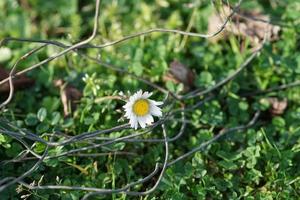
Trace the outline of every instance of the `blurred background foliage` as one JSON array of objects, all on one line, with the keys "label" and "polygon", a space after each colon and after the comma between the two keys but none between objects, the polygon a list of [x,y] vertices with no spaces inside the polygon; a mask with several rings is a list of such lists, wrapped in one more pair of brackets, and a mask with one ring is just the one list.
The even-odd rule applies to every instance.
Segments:
[{"label": "blurred background foliage", "polygon": [[[267,43],[258,57],[235,79],[216,92],[216,97],[201,107],[187,113],[188,124],[186,131],[180,140],[170,144],[171,160],[211,138],[221,129],[248,123],[256,110],[262,110],[262,116],[254,127],[244,131],[231,134],[210,146],[202,152],[197,153],[167,169],[166,173],[157,191],[141,199],[300,199],[300,193],[300,88],[296,87],[264,94],[248,96],[244,94],[267,89],[300,80],[300,41],[299,36],[300,2],[296,0],[256,0],[242,2],[241,9],[250,11],[254,9],[270,17],[271,21],[282,24],[276,40]],[[73,53],[68,54],[26,74],[35,84],[17,91],[8,107],[0,113],[1,119],[7,119],[16,126],[33,131],[45,139],[49,139],[46,133],[59,131],[72,136],[83,132],[109,128],[119,124],[118,120],[122,115],[121,111],[122,102],[115,100],[101,101],[103,97],[115,95],[120,91],[154,90],[141,82],[125,74],[121,74]],[[90,48],[79,51],[147,79],[174,92],[184,93],[182,84],[165,78],[169,72],[170,64],[175,59],[191,70],[194,75],[193,88],[205,88],[213,85],[231,74],[253,52],[253,44],[251,38],[231,34],[215,42],[206,39],[170,34],[154,33],[150,35],[138,37],[116,45],[101,49]],[[114,155],[91,157],[69,156],[48,160],[25,181],[29,183],[40,180],[43,175],[42,185],[57,184],[104,188],[119,188],[146,175],[153,170],[155,162],[163,162],[164,148],[162,144],[142,143],[133,144],[118,143],[103,149],[94,149],[86,153],[94,153],[113,151],[123,151],[136,153],[132,155]],[[98,34],[92,44],[100,44],[115,40],[134,33],[156,27],[191,31],[201,33],[207,32],[212,13],[217,10],[222,13],[221,1],[216,1],[215,5],[208,0],[191,1],[187,0],[115,0],[109,1],[103,0],[101,7]],[[93,27],[94,1],[64,0],[43,1],[39,0],[0,0],[0,38],[16,37],[54,40],[70,44],[83,40],[90,35]],[[85,192],[52,190],[30,191],[16,184],[0,194],[0,199],[80,199]],[[0,68],[10,69],[17,59],[37,45],[33,43],[24,43],[12,41],[0,47]],[[60,89],[54,84],[55,80],[61,80],[75,88],[82,93],[82,97],[76,102],[77,108],[72,110],[72,114],[64,117],[63,105],[60,99]],[[23,150],[23,146],[12,138],[0,133],[0,151],[1,161],[12,159]],[[0,178],[19,175],[32,166],[34,161],[28,160],[23,162],[10,163],[0,166]],[[23,69],[62,50],[60,47],[50,46],[19,63],[18,70]],[[176,135],[180,125],[180,116],[167,124],[168,136]],[[80,143],[64,147],[52,148],[49,153],[54,155],[85,145]],[[274,100],[287,103],[287,108],[275,115],[271,113]],[[91,199],[136,199],[124,194],[103,195]],[[159,127],[145,138],[159,138],[163,136]],[[36,143],[34,151],[42,154],[46,147],[40,143]],[[136,186],[135,190],[145,190],[153,185],[154,180],[148,184]],[[203,99],[200,97],[186,101],[186,105],[192,105]],[[113,137],[131,133],[126,130],[107,135]],[[165,96],[154,91],[156,100],[162,100]],[[5,99],[7,93],[1,93],[1,102]],[[228,1],[233,5],[236,1]]]}]

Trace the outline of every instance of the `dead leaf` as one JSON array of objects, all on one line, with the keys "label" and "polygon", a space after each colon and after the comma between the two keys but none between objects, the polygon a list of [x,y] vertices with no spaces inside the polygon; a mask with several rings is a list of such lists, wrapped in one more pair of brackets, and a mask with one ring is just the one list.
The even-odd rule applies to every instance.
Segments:
[{"label": "dead leaf", "polygon": [[88,170],[87,172],[87,168],[88,167],[84,168],[76,164],[68,163],[67,164],[77,169],[82,173],[85,175],[89,175]]},{"label": "dead leaf", "polygon": [[191,89],[194,85],[194,80],[195,76],[192,70],[187,67],[183,64],[178,61],[173,61],[170,65],[169,67],[169,71],[168,72],[164,78],[164,80],[170,80],[176,83],[183,83],[184,87],[184,90],[187,91]]},{"label": "dead leaf", "polygon": [[76,101],[80,100],[82,96],[82,93],[76,88],[70,85],[67,85],[63,80],[59,79],[58,80],[54,80],[54,85],[60,89],[60,93],[61,99],[63,106],[64,112],[64,116],[66,117],[70,115],[72,111],[76,109]]},{"label": "dead leaf", "polygon": [[98,172],[98,162],[96,160],[93,164],[94,170],[97,174]]},{"label": "dead leaf", "polygon": [[[14,90],[15,89],[22,89],[30,87],[34,84],[34,80],[29,78],[24,75],[20,75],[13,79]],[[9,83],[7,82],[1,85],[0,86],[0,93],[9,93],[10,89]],[[0,80],[2,80],[8,77],[9,77],[9,71],[4,69],[1,66],[0,68]]]},{"label": "dead leaf", "polygon": [[271,105],[270,109],[269,110],[272,116],[275,116],[282,115],[287,107],[288,104],[287,99],[279,100],[278,98],[274,97],[270,98],[268,98],[268,100]]},{"label": "dead leaf", "polygon": [[19,0],[19,3],[21,7],[28,11],[30,11],[32,9],[29,2],[27,1],[29,0]]},{"label": "dead leaf", "polygon": [[[225,31],[215,37],[210,38],[210,41],[215,42],[225,37],[230,34],[239,35],[237,36],[247,37],[250,41],[254,49],[259,46],[259,45],[265,36],[265,33],[267,33],[267,39],[272,41],[273,40],[277,40],[280,28],[279,26],[269,24],[255,20],[245,19],[246,18],[258,19],[266,21],[269,21],[269,16],[265,15],[261,13],[257,10],[246,11],[240,10],[239,13],[241,15],[234,15],[230,23],[226,26]],[[227,6],[223,6],[220,11],[212,14],[209,18],[208,32],[211,33],[218,31],[223,24],[225,20],[230,14],[233,11]]]}]

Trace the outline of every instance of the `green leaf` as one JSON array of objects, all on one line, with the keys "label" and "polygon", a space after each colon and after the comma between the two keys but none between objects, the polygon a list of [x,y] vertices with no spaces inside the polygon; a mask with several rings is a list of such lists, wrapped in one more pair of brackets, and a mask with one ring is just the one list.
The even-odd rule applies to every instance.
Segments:
[{"label": "green leaf", "polygon": [[196,80],[196,85],[200,87],[208,86],[212,84],[213,80],[213,78],[210,72],[204,71],[202,72],[201,72],[199,76]]},{"label": "green leaf", "polygon": [[43,153],[45,151],[46,147],[46,145],[42,143],[38,142],[37,142],[35,147],[34,150],[36,153]]},{"label": "green leaf", "polygon": [[43,108],[40,108],[37,114],[37,118],[38,118],[40,122],[42,122],[46,119],[47,115],[47,110],[46,109],[42,107]]},{"label": "green leaf", "polygon": [[53,126],[58,124],[60,119],[61,119],[61,116],[59,112],[56,112],[52,113],[51,125],[53,125]]},{"label": "green leaf", "polygon": [[272,120],[272,124],[275,126],[282,128],[285,127],[285,123],[286,124],[284,119],[283,118],[278,116],[279,117],[274,117]]},{"label": "green leaf", "polygon": [[0,134],[0,144],[6,142],[5,136],[2,134]]},{"label": "green leaf", "polygon": [[60,105],[61,102],[59,98],[47,96],[48,97],[44,97],[42,101],[42,105],[48,112],[52,112],[56,110],[57,110]]},{"label": "green leaf", "polygon": [[7,149],[6,150],[6,155],[10,157],[14,157],[23,149],[21,145],[17,143],[12,143],[11,147]]},{"label": "green leaf", "polygon": [[43,122],[44,123],[40,123],[36,128],[37,132],[42,133],[47,132],[49,128],[49,125],[48,124]]},{"label": "green leaf", "polygon": [[240,109],[244,111],[248,110],[249,106],[247,102],[246,102],[240,101],[242,102],[238,102],[240,103],[238,104]]},{"label": "green leaf", "polygon": [[1,47],[0,50],[0,63],[7,61],[12,57],[12,54],[10,49],[6,47]]},{"label": "green leaf", "polygon": [[139,62],[135,62],[134,64],[133,62],[132,69],[135,75],[140,76],[143,74],[143,67],[141,63]]},{"label": "green leaf", "polygon": [[219,161],[218,164],[227,170],[234,170],[238,169],[238,167],[234,162],[228,161],[226,161],[222,160],[224,161]]},{"label": "green leaf", "polygon": [[62,126],[63,128],[67,128],[72,126],[73,124],[74,126],[74,120],[71,118],[67,118],[69,119],[65,119],[64,124]]},{"label": "green leaf", "polygon": [[31,113],[27,114],[25,121],[25,124],[29,126],[35,126],[38,122],[38,120],[35,114]]}]

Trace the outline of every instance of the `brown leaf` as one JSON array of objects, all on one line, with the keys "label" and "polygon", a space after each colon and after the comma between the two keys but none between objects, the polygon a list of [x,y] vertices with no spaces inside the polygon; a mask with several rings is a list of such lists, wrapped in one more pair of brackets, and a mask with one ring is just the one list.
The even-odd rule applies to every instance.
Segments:
[{"label": "brown leaf", "polygon": [[195,76],[192,70],[187,67],[183,64],[178,61],[174,61],[170,64],[169,69],[169,71],[165,77],[164,76],[164,80],[170,80],[176,83],[183,83],[185,92],[186,91],[189,90],[194,86],[194,78]]},{"label": "brown leaf", "polygon": [[80,100],[82,96],[82,93],[76,88],[70,85],[65,84],[63,80],[59,79],[58,80],[54,80],[54,85],[59,88],[60,88],[60,93],[62,104],[63,104],[64,114],[65,117],[70,115],[72,111],[76,109],[76,101]]},{"label": "brown leaf", "polygon": [[[30,87],[34,84],[34,80],[33,80],[29,78],[24,75],[20,75],[13,79],[14,90],[15,89],[24,89]],[[9,83],[7,82],[1,85],[0,86],[0,93],[9,93],[10,90]],[[8,77],[9,77],[9,71],[4,69],[0,67],[0,80],[2,80]]]},{"label": "brown leaf", "polygon": [[279,100],[278,98],[272,97],[274,98],[268,98],[268,100],[271,105],[270,109],[269,110],[272,116],[275,116],[282,115],[287,107],[288,104],[287,99]]},{"label": "brown leaf", "polygon": [[[240,36],[249,38],[254,49],[258,46],[263,39],[267,32],[267,40],[274,40],[278,39],[278,34],[280,30],[280,27],[255,20],[245,19],[243,16],[254,19],[259,19],[267,21],[269,20],[269,16],[265,15],[261,13],[257,10],[247,11],[240,10],[239,13],[242,15],[234,15],[230,23],[226,26],[225,31],[215,37],[209,39],[213,42],[215,42],[222,38],[227,36],[229,33]],[[216,32],[223,24],[227,16],[229,16],[232,10],[228,6],[224,6],[220,9],[222,14],[216,12],[211,15],[209,19],[208,32],[211,33]]]}]

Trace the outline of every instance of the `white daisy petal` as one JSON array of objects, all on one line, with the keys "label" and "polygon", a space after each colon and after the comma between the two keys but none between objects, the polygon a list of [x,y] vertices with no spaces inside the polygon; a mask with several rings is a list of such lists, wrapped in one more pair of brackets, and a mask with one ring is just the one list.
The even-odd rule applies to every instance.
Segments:
[{"label": "white daisy petal", "polygon": [[143,98],[147,98],[149,93],[150,92],[145,92],[141,95]]},{"label": "white daisy petal", "polygon": [[135,128],[136,120],[135,118],[130,118],[130,121],[129,121],[131,128]]},{"label": "white daisy petal", "polygon": [[151,114],[155,116],[159,116],[158,117],[162,116],[162,113],[160,108],[154,105],[151,107]]},{"label": "white daisy petal", "polygon": [[126,105],[131,102],[132,102],[134,97],[136,96],[134,95],[130,97],[129,100],[129,101]]},{"label": "white daisy petal", "polygon": [[154,121],[154,119],[152,115],[148,115],[146,120],[146,124],[151,125]]},{"label": "white daisy petal", "polygon": [[143,93],[142,90],[139,90],[136,94],[137,97],[141,97]]},{"label": "white daisy petal", "polygon": [[151,117],[154,118],[149,114],[141,117],[139,117],[139,121],[140,121],[146,124],[147,125],[151,124]]},{"label": "white daisy petal", "polygon": [[123,107],[125,113],[124,117],[128,119],[129,119],[130,126],[135,129],[137,129],[139,125],[142,129],[146,127],[146,125],[151,125],[154,121],[153,115],[154,116],[158,116],[158,117],[162,116],[161,108],[157,107],[163,104],[163,102],[159,102],[149,99],[149,97],[153,94],[148,92],[142,92],[144,91],[140,90],[131,96],[130,96],[127,102]]},{"label": "white daisy petal", "polygon": [[136,119],[134,126],[135,131],[138,127],[138,121]]},{"label": "white daisy petal", "polygon": [[150,104],[158,105],[162,105],[164,103],[160,101],[158,101],[148,100],[152,103]]},{"label": "white daisy petal", "polygon": [[124,108],[128,108],[132,106],[132,104],[133,103],[129,102],[127,103],[122,107]]},{"label": "white daisy petal", "polygon": [[139,125],[140,123],[141,128],[145,128],[146,126],[145,120],[143,118],[139,118],[138,121]]},{"label": "white daisy petal", "polygon": [[147,92],[143,92],[145,93],[141,96],[146,99],[148,99],[151,95],[152,97],[152,93]]}]

